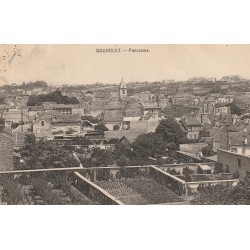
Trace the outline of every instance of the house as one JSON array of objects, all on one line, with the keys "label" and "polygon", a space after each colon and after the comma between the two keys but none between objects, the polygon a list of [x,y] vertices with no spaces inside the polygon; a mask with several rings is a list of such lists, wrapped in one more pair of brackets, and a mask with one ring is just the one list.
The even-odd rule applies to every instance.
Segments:
[{"label": "house", "polygon": [[141,118],[143,114],[143,109],[141,104],[137,103],[132,103],[134,104],[130,104],[126,105],[125,110],[123,112],[124,115],[123,120],[123,129],[126,130],[130,130],[130,123],[133,121],[139,121]]},{"label": "house", "polygon": [[200,174],[211,174],[212,172],[211,166],[210,168],[208,165],[204,164],[198,164],[197,173]]},{"label": "house", "polygon": [[95,128],[95,124],[92,123],[87,120],[82,120],[82,130],[83,132],[88,131],[94,131],[95,130],[94,126]]},{"label": "house", "polygon": [[100,140],[104,139],[104,132],[94,131],[87,131],[87,132],[84,137],[89,140]]},{"label": "house", "polygon": [[155,132],[156,128],[159,124],[159,121],[155,121],[139,120],[140,121],[133,120],[135,121],[130,121],[130,125],[128,129],[124,130],[119,130],[105,131],[105,139],[107,139],[108,140],[113,138],[120,139],[124,136],[131,144],[139,135],[152,132]]},{"label": "house", "polygon": [[51,118],[45,117],[38,117],[33,123],[33,131],[35,135],[36,138],[48,138],[52,136],[52,122]]},{"label": "house", "polygon": [[57,104],[54,109],[55,109],[56,113],[60,115],[68,115],[72,114],[72,111],[73,107],[71,105]]},{"label": "house", "polygon": [[231,112],[230,105],[229,107],[228,103],[219,103],[215,104],[215,114],[230,114]]},{"label": "house", "polygon": [[33,133],[29,131],[25,132],[27,131],[23,132],[13,132],[13,137],[14,147],[19,149],[25,146],[25,139],[26,135],[30,134],[34,134]]},{"label": "house", "polygon": [[123,115],[121,110],[105,110],[104,114],[103,115],[103,124],[110,130],[120,130],[122,126],[123,119]]},{"label": "house", "polygon": [[88,114],[94,117],[96,117],[101,114],[104,110],[106,106],[107,102],[106,100],[93,100],[89,106],[88,113],[84,113],[87,114]]},{"label": "house", "polygon": [[54,102],[43,102],[42,105],[44,108],[44,110],[54,110],[54,108],[58,105]]},{"label": "house", "polygon": [[126,138],[126,142],[127,140],[130,144],[134,142],[138,136],[142,134],[142,132],[140,131],[123,130],[122,130],[115,130],[111,131],[105,131],[104,134],[105,132],[104,138],[107,140],[113,139],[117,139],[122,140],[122,138]]},{"label": "house", "polygon": [[7,128],[2,124],[0,124],[0,171],[10,171],[14,169],[13,146],[13,139],[11,130]]},{"label": "house", "polygon": [[233,173],[237,176],[241,178],[243,178],[250,175],[250,147],[239,147],[235,150],[218,149],[217,154],[218,152],[218,162],[223,164],[224,171],[229,173]]},{"label": "house", "polygon": [[199,137],[199,133],[202,127],[202,125],[196,117],[192,116],[186,116],[181,119],[180,122],[182,126],[187,133],[187,139],[192,140],[192,139],[197,140]]},{"label": "house", "polygon": [[79,115],[58,115],[52,118],[52,133],[54,134],[61,133],[65,133],[69,131],[70,130],[74,131],[74,133],[81,133],[81,119]]},{"label": "house", "polygon": [[33,118],[38,116],[38,114],[43,112],[44,111],[44,107],[42,106],[27,106],[29,107],[24,107],[26,110],[27,108],[29,119],[33,119]]},{"label": "house", "polygon": [[173,113],[173,116],[177,118],[180,117],[184,116],[182,115],[193,114],[199,114],[200,112],[200,107],[201,109],[200,105],[195,105],[179,103],[173,103],[171,109]]},{"label": "house", "polygon": [[138,94],[139,101],[142,103],[144,103],[151,102],[152,100],[152,95],[150,91],[145,91],[147,92],[142,92]]},{"label": "house", "polygon": [[161,113],[161,106],[160,106],[157,104],[145,104],[143,105],[144,113],[145,115],[147,112],[156,113]]},{"label": "house", "polygon": [[9,109],[4,113],[3,114],[3,118],[4,118],[6,123],[17,123],[22,124],[20,123],[25,123],[29,122],[29,113],[26,111],[25,111],[18,109]]}]

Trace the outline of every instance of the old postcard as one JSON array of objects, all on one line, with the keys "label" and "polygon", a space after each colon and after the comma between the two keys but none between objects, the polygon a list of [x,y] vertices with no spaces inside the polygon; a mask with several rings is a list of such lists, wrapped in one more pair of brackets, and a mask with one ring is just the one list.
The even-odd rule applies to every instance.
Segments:
[{"label": "old postcard", "polygon": [[179,205],[203,204],[214,205],[250,204],[250,71],[250,45],[111,45],[35,45],[1,44],[0,49],[0,204],[55,205],[144,205],[152,204]]}]

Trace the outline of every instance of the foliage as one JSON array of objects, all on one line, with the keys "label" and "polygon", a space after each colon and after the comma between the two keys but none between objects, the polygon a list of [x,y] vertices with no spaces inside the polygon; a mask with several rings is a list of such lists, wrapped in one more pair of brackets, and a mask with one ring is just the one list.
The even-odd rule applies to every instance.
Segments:
[{"label": "foliage", "polygon": [[79,104],[79,102],[76,97],[73,97],[71,98],[67,96],[63,96],[59,90],[58,90],[49,94],[34,96],[36,95],[29,96],[29,98],[27,102],[27,106],[37,106],[42,105],[43,102],[54,102],[58,104]]},{"label": "foliage", "polygon": [[183,170],[183,175],[190,175],[194,173],[195,172],[188,167],[184,167]]},{"label": "foliage", "polygon": [[173,167],[172,169],[168,168],[167,171],[169,174],[174,175],[180,175],[180,171],[176,171]]},{"label": "foliage", "polygon": [[200,195],[190,203],[194,204],[203,205],[203,204],[208,205],[250,205],[250,183],[249,179],[245,179],[240,181],[238,185],[234,186],[223,186],[219,185],[206,187],[199,188]]},{"label": "foliage", "polygon": [[0,104],[4,104],[4,101],[6,97],[4,96],[0,96]]},{"label": "foliage", "polygon": [[224,173],[223,164],[219,163],[216,163],[214,168],[214,172],[215,174],[218,173]]},{"label": "foliage", "polygon": [[133,151],[135,155],[136,158],[140,157],[145,158],[152,157],[154,158],[159,156],[166,155],[167,151],[166,152],[167,144],[168,144],[160,134],[153,133],[149,133],[147,134],[143,134],[138,136],[132,145]]},{"label": "foliage", "polygon": [[101,121],[99,119],[92,116],[81,116],[82,121],[83,120],[87,120],[92,123],[98,123]]},{"label": "foliage", "polygon": [[114,124],[113,130],[119,130],[120,128],[120,126],[116,124],[115,126]]},{"label": "foliage", "polygon": [[0,177],[0,185],[4,187],[5,191],[5,195],[4,199],[7,203],[8,204],[21,204],[23,199],[22,196],[22,192],[21,192],[19,184],[14,179],[13,175],[4,175]]},{"label": "foliage", "polygon": [[95,148],[92,152],[91,157],[93,160],[95,164],[95,166],[99,167],[100,166],[107,166],[113,164],[114,161],[113,158],[112,152],[109,150],[103,150],[99,148]]},{"label": "foliage", "polygon": [[58,131],[53,132],[53,134],[64,134],[64,131],[60,130]]},{"label": "foliage", "polygon": [[231,103],[225,106],[229,106],[230,108],[231,114],[235,114],[239,116],[240,116],[244,113],[244,109],[239,108],[234,102]]},{"label": "foliage", "polygon": [[108,131],[108,128],[102,123],[100,123],[94,127],[96,131],[97,130],[101,132]]},{"label": "foliage", "polygon": [[166,119],[161,121],[157,128],[155,133],[160,136],[163,137],[164,141],[168,143],[171,142],[175,143],[178,147],[178,145],[186,140],[185,134],[182,130],[180,124],[175,121],[174,118],[170,117],[169,117]]},{"label": "foliage", "polygon": [[57,167],[59,168],[74,167],[78,167],[79,165],[78,161],[74,158],[72,150],[67,149],[60,145],[54,142],[43,140],[35,141],[32,133],[25,138],[25,147],[21,150],[21,154],[24,158],[24,169],[45,168],[53,168]]},{"label": "foliage", "polygon": [[13,129],[15,129],[21,124],[13,122],[11,125],[12,130]]},{"label": "foliage", "polygon": [[202,153],[204,157],[209,157],[213,155],[214,154],[213,150],[212,145],[210,145],[210,144],[206,146],[201,149]]},{"label": "foliage", "polygon": [[75,133],[76,131],[74,129],[70,128],[64,133],[68,135]]}]

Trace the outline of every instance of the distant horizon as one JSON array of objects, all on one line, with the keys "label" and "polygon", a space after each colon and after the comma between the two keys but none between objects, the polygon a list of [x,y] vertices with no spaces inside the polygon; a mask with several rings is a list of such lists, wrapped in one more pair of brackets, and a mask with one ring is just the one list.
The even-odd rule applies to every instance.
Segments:
[{"label": "distant horizon", "polygon": [[239,75],[246,79],[250,79],[250,45],[113,45],[17,45],[1,45],[0,46],[0,86],[15,83],[20,84],[24,82],[46,81],[49,85],[92,85],[98,82],[105,85],[114,84],[119,84],[123,76],[126,82],[160,82],[164,80],[186,81],[188,79],[194,77],[214,78],[219,79],[225,76]]},{"label": "distant horizon", "polygon": [[[48,81],[37,79],[39,80],[29,81],[25,82],[25,81],[18,82],[8,83],[1,85],[0,86],[0,87],[5,85],[16,86],[22,86],[23,83],[27,84],[37,82],[45,82],[49,85],[47,86],[52,86],[57,87],[65,85],[72,86],[93,85],[98,84],[107,85],[119,85],[121,81],[121,80],[117,82],[111,83],[100,82],[84,83],[61,83],[59,82],[55,84],[56,83],[46,82]],[[125,83],[144,83],[146,82],[150,83],[168,81],[174,81],[174,83],[182,82],[186,82],[190,79],[193,78],[204,78],[207,80],[212,78],[216,78],[216,82],[220,82],[220,80],[224,77],[229,77],[238,76],[242,78],[242,80],[244,80],[249,81],[250,79],[245,78],[240,75],[226,75],[228,76],[223,76],[219,78],[213,77],[194,76],[184,80],[166,79],[150,81],[126,81],[123,76]]]}]

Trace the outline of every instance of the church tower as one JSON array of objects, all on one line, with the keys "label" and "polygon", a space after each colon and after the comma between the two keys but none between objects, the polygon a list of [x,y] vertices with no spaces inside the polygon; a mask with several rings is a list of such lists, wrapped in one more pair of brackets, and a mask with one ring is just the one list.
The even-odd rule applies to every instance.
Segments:
[{"label": "church tower", "polygon": [[119,94],[120,92],[119,96],[120,94],[120,99],[121,99],[127,96],[127,86],[123,79],[123,77],[120,84]]}]

